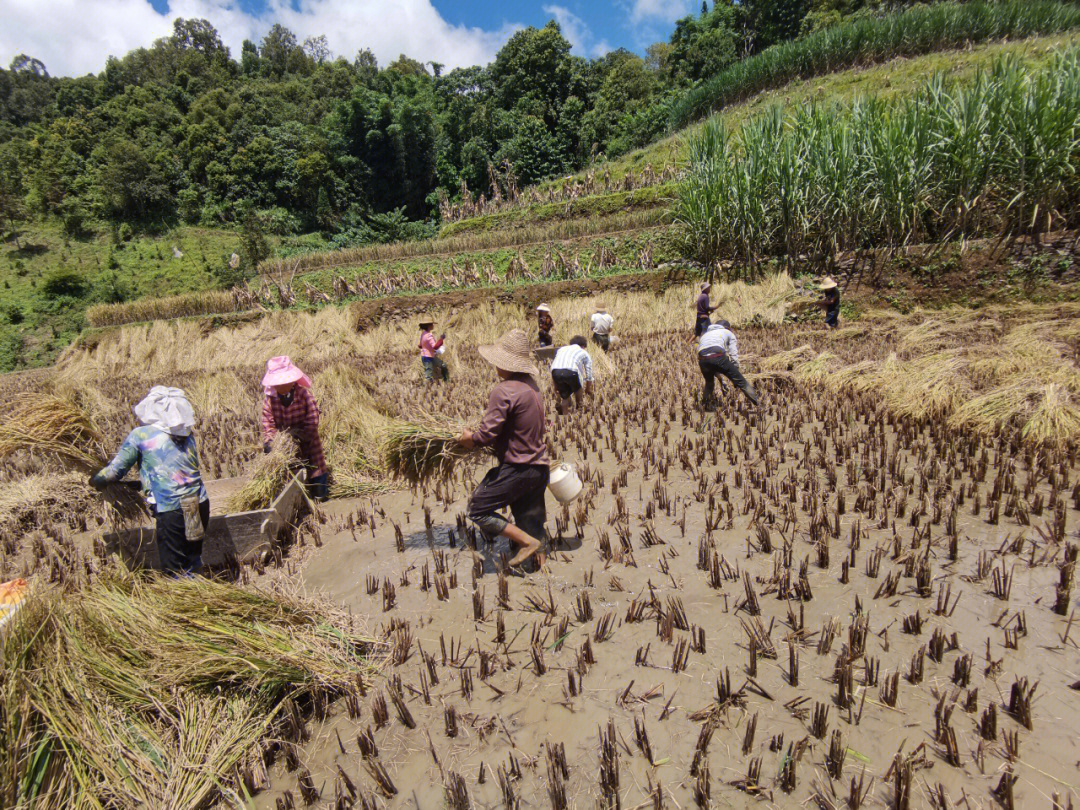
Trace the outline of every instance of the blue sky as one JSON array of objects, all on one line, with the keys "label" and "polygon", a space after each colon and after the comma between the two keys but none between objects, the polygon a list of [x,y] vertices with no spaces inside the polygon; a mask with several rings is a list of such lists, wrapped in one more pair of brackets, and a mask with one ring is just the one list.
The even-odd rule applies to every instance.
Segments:
[{"label": "blue sky", "polygon": [[488,63],[514,31],[529,25],[540,26],[553,18],[559,21],[576,54],[593,57],[620,46],[642,53],[649,43],[669,37],[675,19],[700,8],[700,0],[413,0],[141,0],[0,0],[0,63],[7,64],[20,52],[41,59],[52,75],[78,75],[102,70],[108,55],[119,56],[169,34],[174,17],[208,18],[236,57],[244,39],[260,40],[273,23],[281,22],[302,39],[324,33],[333,54],[352,59],[361,48],[370,48],[384,65],[403,53],[424,61],[439,61],[449,68]]}]

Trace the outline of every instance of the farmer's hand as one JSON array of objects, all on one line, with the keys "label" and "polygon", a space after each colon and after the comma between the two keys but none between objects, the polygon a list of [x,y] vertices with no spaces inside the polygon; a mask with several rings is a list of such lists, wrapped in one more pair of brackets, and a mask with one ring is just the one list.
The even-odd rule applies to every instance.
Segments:
[{"label": "farmer's hand", "polygon": [[271,444],[266,442],[263,446],[263,450],[264,454],[269,454],[271,451]]},{"label": "farmer's hand", "polygon": [[459,444],[466,449],[471,449],[476,445],[472,431],[466,428],[463,431],[458,441]]},{"label": "farmer's hand", "polygon": [[89,481],[89,485],[99,492],[104,491],[109,482],[108,480],[104,478],[100,472],[90,477]]}]

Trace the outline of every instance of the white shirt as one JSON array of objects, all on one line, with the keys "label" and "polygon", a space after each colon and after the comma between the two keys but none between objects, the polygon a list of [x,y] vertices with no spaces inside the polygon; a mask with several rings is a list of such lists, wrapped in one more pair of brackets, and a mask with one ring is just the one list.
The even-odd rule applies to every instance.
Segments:
[{"label": "white shirt", "polygon": [[738,363],[738,352],[737,339],[734,333],[728,329],[718,324],[713,324],[707,328],[700,338],[698,349],[699,353],[705,349],[714,348],[722,349],[733,362]]},{"label": "white shirt", "polygon": [[560,348],[557,352],[551,366],[552,371],[563,369],[576,371],[582,384],[593,381],[593,370],[591,358],[587,351],[576,345],[570,344]]},{"label": "white shirt", "polygon": [[592,329],[595,334],[602,335],[607,335],[610,333],[614,320],[611,315],[605,312],[596,312],[591,317]]}]

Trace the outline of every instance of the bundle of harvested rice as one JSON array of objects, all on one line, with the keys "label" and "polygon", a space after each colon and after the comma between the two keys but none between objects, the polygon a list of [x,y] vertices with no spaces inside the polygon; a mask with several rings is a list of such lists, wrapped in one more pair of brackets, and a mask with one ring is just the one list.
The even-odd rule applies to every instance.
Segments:
[{"label": "bundle of harvested rice", "polygon": [[98,510],[99,504],[92,489],[87,485],[85,476],[77,472],[57,475],[48,474],[34,475],[6,483],[0,490],[0,541],[7,541],[32,530],[58,524],[74,530],[86,530],[89,520]]},{"label": "bundle of harvested rice", "polygon": [[116,807],[192,808],[205,806],[239,788],[238,778],[259,787],[251,773],[261,772],[259,742],[270,736],[297,739],[296,708],[282,711],[284,701],[317,695],[322,699],[353,692],[375,670],[369,660],[375,648],[343,615],[281,593],[250,590],[199,578],[176,581],[115,571],[87,588],[63,595],[49,589],[35,596],[16,617],[0,653],[5,678],[0,679],[0,807],[33,806],[41,808]]},{"label": "bundle of harvested rice", "polygon": [[271,442],[270,452],[255,457],[246,472],[249,481],[228,499],[227,508],[231,513],[248,511],[267,508],[284,489],[300,468],[297,456],[297,442],[288,432],[279,432]]},{"label": "bundle of harvested rice", "polygon": [[[47,394],[39,394],[24,403],[0,427],[0,460],[22,452],[42,458],[54,459],[67,470],[88,475],[95,473],[108,464],[104,451],[101,437],[84,410],[70,400]],[[146,513],[144,501],[136,491],[124,485],[115,484],[107,487],[103,493],[105,501],[112,506],[120,520],[131,520]]]},{"label": "bundle of harvested rice", "polygon": [[387,471],[396,478],[402,478],[413,484],[418,484],[434,476],[450,477],[459,463],[474,460],[485,452],[484,448],[466,449],[457,442],[462,430],[429,422],[422,423],[398,422],[387,429],[384,444],[384,457]]},{"label": "bundle of harvested rice", "polygon": [[1038,445],[1055,447],[1064,446],[1075,446],[1080,443],[1080,409],[1072,400],[1068,390],[1057,384],[1050,384],[1040,389],[1037,394],[1038,402],[1021,431],[1021,437]]}]

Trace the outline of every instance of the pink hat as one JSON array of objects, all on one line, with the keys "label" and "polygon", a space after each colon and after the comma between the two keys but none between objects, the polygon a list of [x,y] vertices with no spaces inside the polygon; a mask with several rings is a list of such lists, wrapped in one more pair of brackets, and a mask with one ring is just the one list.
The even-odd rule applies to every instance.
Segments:
[{"label": "pink hat", "polygon": [[311,381],[291,360],[288,356],[278,356],[267,361],[266,373],[261,384],[266,390],[278,385],[282,385],[294,382],[306,388],[311,388]]}]

